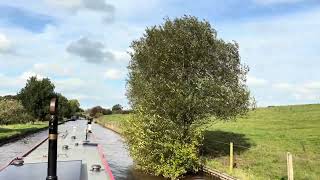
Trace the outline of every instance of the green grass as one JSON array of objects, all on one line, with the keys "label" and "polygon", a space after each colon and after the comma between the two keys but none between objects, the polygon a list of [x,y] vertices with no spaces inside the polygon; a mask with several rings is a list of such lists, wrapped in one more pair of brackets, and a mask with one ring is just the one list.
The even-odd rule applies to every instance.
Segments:
[{"label": "green grass", "polygon": [[[242,179],[265,180],[286,179],[286,153],[291,152],[293,156],[294,178],[300,180],[320,180],[320,105],[298,105],[296,106],[289,106],[262,108],[252,111],[245,117],[230,122],[217,121],[209,123],[206,127],[202,156],[207,166],[228,173],[229,163],[229,143],[234,142],[235,162],[235,168],[231,174]],[[100,122],[114,124],[117,128],[121,130],[121,125],[130,115],[125,115],[117,114],[104,116],[99,118]]]},{"label": "green grass", "polygon": [[0,142],[6,139],[7,139],[21,135],[31,132],[33,132],[45,127],[48,126],[48,122],[35,122],[34,124],[30,123],[22,124],[2,125],[0,125]]},{"label": "green grass", "polygon": [[316,179],[320,179],[320,105],[300,105],[298,106],[290,106],[263,108],[258,109],[249,113],[247,117],[238,119],[237,121],[229,122],[214,122],[210,124],[205,133],[205,151],[204,156],[208,166],[228,172],[228,158],[229,146],[228,144],[231,140],[235,145],[234,150],[236,154],[236,167],[233,174],[244,179],[286,179],[286,153],[291,152],[293,156],[293,163],[295,179],[303,179],[307,180]]},{"label": "green grass", "polygon": [[113,114],[111,115],[107,115],[99,117],[97,120],[98,123],[104,126],[107,126],[112,129],[119,133],[121,133],[121,127],[125,121],[129,118],[130,115],[128,114]]}]

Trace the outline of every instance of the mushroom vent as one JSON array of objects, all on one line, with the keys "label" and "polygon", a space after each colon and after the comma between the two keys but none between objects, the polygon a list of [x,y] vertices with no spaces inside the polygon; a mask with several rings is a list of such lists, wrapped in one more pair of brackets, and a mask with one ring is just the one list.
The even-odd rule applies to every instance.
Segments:
[{"label": "mushroom vent", "polygon": [[91,166],[91,171],[98,172],[100,172],[101,168],[101,165],[97,164],[95,164]]},{"label": "mushroom vent", "polygon": [[17,158],[13,160],[11,164],[17,166],[22,166],[24,164],[24,160],[21,158]]},{"label": "mushroom vent", "polygon": [[68,150],[69,148],[69,146],[67,145],[63,145],[62,148],[64,150]]}]

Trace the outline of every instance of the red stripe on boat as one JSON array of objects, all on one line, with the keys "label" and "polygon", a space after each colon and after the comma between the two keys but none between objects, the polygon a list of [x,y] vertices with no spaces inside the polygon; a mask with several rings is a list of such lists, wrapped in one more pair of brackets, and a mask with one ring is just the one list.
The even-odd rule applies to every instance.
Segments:
[{"label": "red stripe on boat", "polygon": [[[101,159],[103,165],[106,173],[109,175],[110,180],[115,180],[110,167],[109,164],[108,164],[104,154],[102,146],[99,143],[97,147],[99,154],[99,155]],[[98,138],[92,133],[91,133],[94,139],[96,140]]]},{"label": "red stripe on boat", "polygon": [[108,164],[104,154],[103,151],[103,150],[100,144],[99,144],[97,148],[98,148],[99,154],[104,167],[106,172],[109,176],[111,180],[114,180],[114,177],[110,168]]}]

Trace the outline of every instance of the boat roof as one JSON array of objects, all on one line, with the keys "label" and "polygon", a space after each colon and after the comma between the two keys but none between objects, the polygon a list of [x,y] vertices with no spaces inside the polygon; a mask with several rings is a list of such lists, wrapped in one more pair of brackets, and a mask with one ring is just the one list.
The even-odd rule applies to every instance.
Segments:
[{"label": "boat roof", "polygon": [[[0,173],[0,179],[11,180],[23,179],[34,180],[41,179],[45,179],[47,175],[47,163],[45,162],[43,163],[27,163],[21,166],[10,165],[6,168]],[[68,180],[80,180],[81,176],[81,167],[82,163],[80,159],[75,161],[59,161],[57,164],[57,171],[58,177],[62,177],[59,179]]]},{"label": "boat roof", "polygon": [[[83,120],[78,120],[59,125],[58,145],[57,152],[57,171],[58,179],[69,180],[92,180],[113,179],[113,177],[100,145],[96,141],[93,129],[93,133],[88,133],[87,142],[86,139],[86,135],[87,121]],[[48,148],[48,140],[46,140],[37,147],[29,152],[26,152],[26,156],[22,158],[24,162],[22,166],[10,165],[0,172],[0,180],[33,179],[45,179],[47,174]],[[98,167],[101,166],[100,172],[96,168],[95,170],[91,167]]]}]

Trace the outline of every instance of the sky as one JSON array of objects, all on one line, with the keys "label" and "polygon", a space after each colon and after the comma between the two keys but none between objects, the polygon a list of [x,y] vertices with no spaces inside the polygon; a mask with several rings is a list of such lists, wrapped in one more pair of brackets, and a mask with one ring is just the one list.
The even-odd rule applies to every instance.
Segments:
[{"label": "sky", "polygon": [[196,1],[188,0],[45,0],[0,0],[0,96],[17,93],[25,84],[28,78],[35,75],[39,78],[49,77],[56,86],[56,91],[61,93],[70,99],[77,98],[83,108],[87,108],[98,105],[108,108],[118,103],[128,108],[126,93],[127,66],[130,60],[130,43],[142,36],[146,28],[155,25],[161,24],[164,18],[173,18],[189,15],[195,16],[202,20],[207,20],[218,33],[218,37],[227,41],[235,41],[239,43],[242,62],[250,67],[247,79],[247,83],[251,93],[255,98],[259,106],[319,103],[320,93],[320,0],[202,0]]}]

